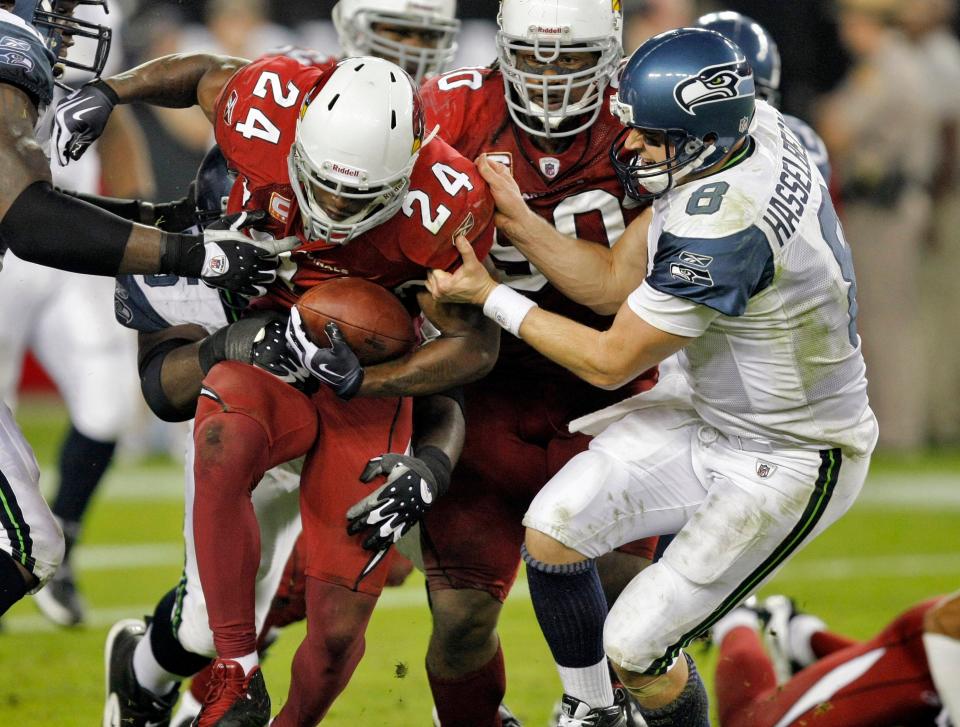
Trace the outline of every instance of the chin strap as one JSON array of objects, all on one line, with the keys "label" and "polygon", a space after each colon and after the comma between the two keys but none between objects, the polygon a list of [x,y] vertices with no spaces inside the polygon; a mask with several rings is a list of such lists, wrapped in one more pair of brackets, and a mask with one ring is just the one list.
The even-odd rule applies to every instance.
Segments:
[{"label": "chin strap", "polygon": [[692,173],[700,170],[705,161],[716,149],[715,143],[705,146],[697,156],[681,168],[672,172],[665,172],[638,180],[641,185],[650,192],[656,194],[661,194],[678,185],[683,178]]}]

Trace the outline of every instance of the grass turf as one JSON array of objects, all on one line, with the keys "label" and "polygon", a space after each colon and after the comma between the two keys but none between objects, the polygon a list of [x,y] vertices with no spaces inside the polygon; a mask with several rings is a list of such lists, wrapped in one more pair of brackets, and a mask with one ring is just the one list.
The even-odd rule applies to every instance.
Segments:
[{"label": "grass turf", "polygon": [[[0,725],[73,727],[99,724],[103,700],[103,640],[113,620],[151,612],[155,600],[177,582],[182,558],[179,536],[181,527],[180,474],[176,465],[162,459],[138,464],[121,463],[111,471],[92,508],[78,557],[79,581],[91,609],[91,625],[78,629],[56,629],[43,620],[30,599],[16,605],[4,619],[0,636]],[[956,535],[960,526],[960,457],[956,453],[877,458],[862,497],[849,514],[796,557],[762,593],[787,592],[804,608],[816,612],[833,628],[856,638],[868,637],[906,607],[933,594],[956,590],[960,581],[960,558],[956,551]],[[405,727],[430,724],[431,700],[422,663],[429,626],[421,576],[414,574],[401,588],[388,590],[374,615],[367,637],[367,652],[350,685],[331,710],[324,724],[349,726],[370,725]],[[504,610],[500,629],[508,670],[507,702],[526,725],[544,726],[561,689],[521,579]],[[61,407],[54,403],[35,403],[21,408],[20,417],[48,478],[54,469],[56,445],[66,425]],[[263,667],[276,709],[284,701],[289,678],[289,662],[304,632],[303,624],[288,628]],[[712,682],[713,652],[700,644],[691,649],[708,682]]]}]

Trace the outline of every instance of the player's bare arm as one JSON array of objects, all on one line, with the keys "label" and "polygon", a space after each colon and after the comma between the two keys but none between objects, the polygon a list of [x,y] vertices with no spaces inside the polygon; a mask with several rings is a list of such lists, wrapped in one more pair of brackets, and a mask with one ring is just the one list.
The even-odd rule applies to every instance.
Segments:
[{"label": "player's bare arm", "polygon": [[213,366],[222,361],[238,361],[256,366],[297,387],[305,386],[309,378],[308,372],[299,367],[293,356],[288,353],[284,343],[285,315],[272,311],[261,311],[226,326],[209,335],[203,327],[191,324],[173,326],[154,333],[140,333],[138,364],[144,398],[157,416],[165,421],[182,421],[193,418],[203,379]]},{"label": "player's bare arm", "polygon": [[483,307],[486,314],[528,343],[539,352],[593,385],[608,389],[617,388],[682,348],[693,339],[667,333],[648,324],[633,312],[626,303],[622,304],[610,329],[601,332],[541,309],[527,299],[503,285],[498,285],[476,258],[471,246],[461,237],[456,242],[464,263],[454,274],[434,269],[428,276],[427,287],[433,296],[443,302],[468,303]]},{"label": "player's bare arm", "polygon": [[499,349],[499,329],[493,322],[485,318],[475,307],[455,304],[438,303],[428,293],[422,292],[416,296],[423,313],[440,332],[440,337],[401,358],[366,368],[363,382],[358,392],[358,396],[423,396],[480,379],[488,373],[496,361]]},{"label": "player's bare arm", "polygon": [[250,62],[244,59],[203,53],[166,55],[109,78],[97,80],[78,89],[61,101],[56,113],[55,144],[62,165],[67,165],[72,160],[78,160],[90,145],[102,135],[115,105],[141,102],[168,108],[185,108],[198,105],[212,123],[215,103],[220,92],[236,71]]},{"label": "player's bare arm", "polygon": [[[113,217],[96,215],[88,223],[95,225],[98,221],[110,225],[106,232],[119,237],[108,252],[113,256],[92,257],[78,249],[75,261],[66,245],[37,244],[38,240],[28,230],[33,227],[40,235],[49,225],[30,223],[30,214],[39,217],[50,214],[51,209],[42,210],[21,196],[25,193],[37,196],[38,202],[50,197],[63,205],[63,215],[77,214],[89,216],[88,208],[43,186],[28,191],[37,182],[51,184],[49,162],[33,131],[37,116],[36,106],[24,91],[12,85],[0,83],[0,176],[5,181],[0,187],[0,217],[4,242],[17,256],[29,261],[78,271],[112,275],[123,273],[150,273],[160,271],[165,243],[161,230],[134,224],[125,237]],[[6,220],[8,211],[19,199],[22,203],[18,209],[19,214],[29,213],[18,226],[11,227],[12,220]]]},{"label": "player's bare arm", "polygon": [[208,118],[212,118],[215,102],[219,93],[236,71],[249,63],[247,59],[204,53],[170,54],[103,80],[117,95],[118,103],[142,102],[172,108],[183,108],[199,105]]},{"label": "player's bare arm", "polygon": [[477,166],[490,188],[497,205],[495,224],[548,280],[567,297],[605,315],[614,314],[626,298],[642,281],[647,268],[647,234],[652,210],[647,210],[631,223],[615,245],[609,247],[565,236],[527,206],[508,168],[483,156],[477,162]]},{"label": "player's bare arm", "polygon": [[[193,417],[204,373],[200,365],[198,351],[200,342],[208,335],[199,325],[186,324],[168,328],[158,332],[138,334],[138,361],[144,397],[155,413],[163,419],[170,421],[185,421]],[[152,382],[148,381],[147,374],[151,364],[159,367],[159,387],[156,391],[152,390]],[[164,411],[157,395],[161,395],[169,405],[168,411]]]}]

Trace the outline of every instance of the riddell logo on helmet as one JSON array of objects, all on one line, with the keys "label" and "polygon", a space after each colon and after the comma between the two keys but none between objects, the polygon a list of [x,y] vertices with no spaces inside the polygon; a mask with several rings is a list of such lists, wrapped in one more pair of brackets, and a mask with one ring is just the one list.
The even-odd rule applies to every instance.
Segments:
[{"label": "riddell logo on helmet", "polygon": [[358,178],[362,175],[361,170],[340,165],[336,163],[331,163],[331,171],[343,175]]},{"label": "riddell logo on helmet", "polygon": [[561,27],[544,27],[538,25],[536,29],[538,33],[550,35],[559,35],[563,33],[565,29]]}]

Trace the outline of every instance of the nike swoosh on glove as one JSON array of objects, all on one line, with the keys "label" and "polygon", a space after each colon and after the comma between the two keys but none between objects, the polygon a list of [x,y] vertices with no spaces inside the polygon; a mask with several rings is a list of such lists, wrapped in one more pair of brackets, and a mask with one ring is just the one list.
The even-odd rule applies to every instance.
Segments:
[{"label": "nike swoosh on glove", "polygon": [[252,348],[251,363],[267,371],[283,381],[308,394],[317,388],[315,381],[308,370],[301,365],[296,354],[289,349],[285,338],[286,320],[278,319],[268,322],[255,337]]},{"label": "nike swoosh on glove", "polygon": [[249,297],[264,295],[267,286],[275,280],[279,263],[278,256],[297,247],[301,242],[294,236],[278,239],[255,240],[243,232],[266,220],[267,214],[263,209],[250,212],[241,212],[226,216],[208,226],[203,232],[204,257],[200,277],[207,286],[226,289]]},{"label": "nike swoosh on glove", "polygon": [[353,535],[368,529],[371,533],[363,540],[363,548],[375,552],[359,577],[364,578],[385,556],[391,544],[396,543],[418,523],[430,508],[441,490],[437,478],[425,461],[416,457],[389,453],[370,459],[360,477],[362,482],[369,482],[377,476],[387,475],[387,482],[347,510],[348,533]]},{"label": "nike swoosh on glove", "polygon": [[286,332],[286,339],[289,346],[298,356],[301,364],[317,379],[331,388],[340,398],[350,399],[360,390],[364,376],[364,370],[357,357],[345,340],[339,327],[333,322],[327,323],[324,330],[330,344],[329,348],[319,347],[311,341],[304,326],[298,309],[294,306],[291,310]]},{"label": "nike swoosh on glove", "polygon": [[58,106],[55,115],[55,143],[58,157],[61,165],[66,167],[71,160],[79,160],[90,145],[102,135],[114,107],[118,101],[116,93],[103,81],[99,79],[81,87],[64,98]]}]

